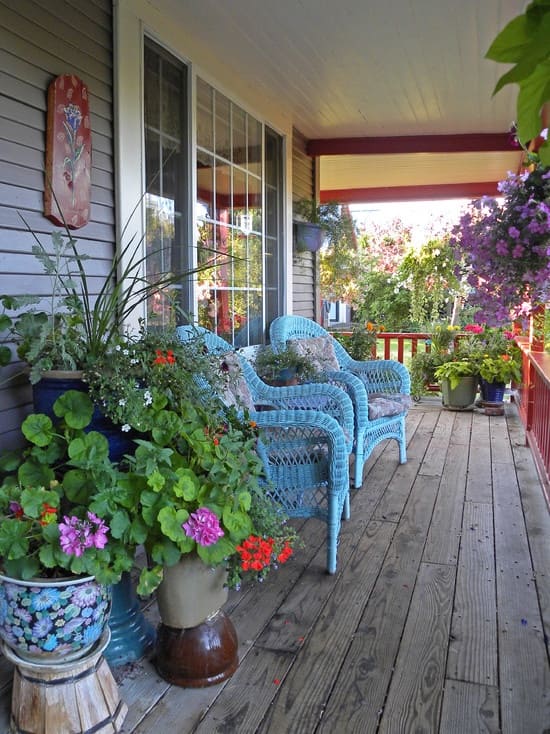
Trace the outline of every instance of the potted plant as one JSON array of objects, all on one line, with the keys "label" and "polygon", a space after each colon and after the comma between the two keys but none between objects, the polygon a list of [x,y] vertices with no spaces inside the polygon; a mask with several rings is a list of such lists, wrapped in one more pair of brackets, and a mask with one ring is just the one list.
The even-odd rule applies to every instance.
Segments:
[{"label": "potted plant", "polygon": [[254,362],[254,367],[258,375],[264,382],[277,386],[296,384],[313,380],[317,373],[310,359],[305,355],[299,353],[291,344],[280,351],[276,351],[269,345],[264,345],[257,352]]},{"label": "potted plant", "polygon": [[[54,405],[56,424],[48,415],[32,413],[22,422],[21,430],[29,445],[22,451],[7,453],[1,457],[0,468],[3,478],[0,488],[0,570],[0,636],[22,658],[41,661],[43,657],[65,660],[84,654],[100,637],[110,610],[110,585],[120,580],[122,573],[132,568],[136,544],[125,509],[128,500],[121,483],[122,472],[108,457],[108,442],[103,435],[88,429],[94,408],[89,396],[77,391],[67,391]],[[54,619],[47,614],[51,608]]]},{"label": "potted plant", "polygon": [[550,194],[550,169],[537,162],[528,173],[510,174],[507,179],[499,184],[501,200],[488,197],[473,201],[454,230],[451,244],[464,277],[471,289],[468,298],[469,304],[476,307],[479,318],[492,325],[506,323],[515,318],[525,318],[538,304],[548,302],[550,262],[548,240],[550,233],[550,215],[548,209]]},{"label": "potted plant", "polygon": [[[80,377],[80,372],[89,368],[111,351],[132,312],[140,304],[196,270],[176,276],[169,272],[159,274],[151,283],[144,276],[145,258],[140,255],[138,244],[132,239],[115,254],[107,274],[97,294],[92,289],[85,266],[88,256],[78,250],[78,242],[66,226],[65,233],[55,230],[51,235],[51,254],[30,229],[35,239],[33,253],[40,262],[50,282],[50,294],[44,306],[37,297],[27,295],[19,297],[1,296],[0,331],[9,332],[7,341],[16,343],[18,356],[30,366],[29,379],[34,386],[43,379],[45,373],[71,372],[71,377]],[[0,367],[5,366],[12,360],[11,351],[4,341],[0,353]]]},{"label": "potted plant", "polygon": [[[220,398],[230,374],[224,371],[220,358],[206,353],[201,342],[172,343],[169,337],[143,332],[139,339],[129,338],[115,349],[109,363],[85,374],[92,395],[109,417],[137,433],[135,454],[128,457],[129,468],[122,481],[123,493],[128,500],[127,514],[135,539],[145,547],[149,561],[139,577],[138,593],[149,594],[156,590],[162,622],[157,635],[157,667],[164,678],[179,685],[209,685],[230,676],[237,666],[237,644],[233,626],[220,609],[230,586],[239,586],[243,577],[263,578],[269,570],[290,557],[295,536],[278,504],[271,500],[262,479],[263,465],[258,452],[258,431],[235,407],[226,407]],[[212,650],[202,649],[196,638],[216,639],[224,653],[219,660],[212,660]]]},{"label": "potted plant", "polygon": [[478,382],[478,366],[474,360],[463,358],[457,357],[443,363],[435,369],[434,376],[441,384],[443,406],[452,410],[463,410],[472,408],[475,402]]},{"label": "potted plant", "polygon": [[343,216],[341,207],[336,201],[323,204],[319,204],[313,199],[300,199],[293,204],[294,218],[293,226],[295,246],[298,251],[308,250],[315,252],[325,243],[329,246],[340,244],[347,245],[350,249],[355,247],[355,234],[353,220],[349,217]]}]

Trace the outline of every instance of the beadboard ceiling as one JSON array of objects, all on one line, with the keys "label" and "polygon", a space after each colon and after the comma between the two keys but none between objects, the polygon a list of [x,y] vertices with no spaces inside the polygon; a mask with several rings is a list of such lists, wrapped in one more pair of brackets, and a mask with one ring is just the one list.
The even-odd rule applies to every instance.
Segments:
[{"label": "beadboard ceiling", "polygon": [[[526,7],[523,0],[307,0],[149,0],[207,46],[240,85],[281,108],[301,133],[320,146],[320,186],[323,193],[338,191],[347,200],[367,201],[370,193],[379,200],[397,198],[423,198],[422,191],[435,197],[437,192],[488,189],[520,164],[520,154],[502,141],[515,116],[516,88],[506,88],[493,98],[492,89],[506,67],[484,59],[485,52],[499,30]],[[354,152],[330,154],[335,140],[355,139]],[[382,154],[376,151],[376,139],[394,139]],[[439,136],[454,136],[442,139],[441,153],[431,150]],[[482,134],[472,151],[468,141],[473,134]],[[361,152],[361,142],[365,137],[369,146],[367,154]],[[409,140],[406,147],[399,143],[405,135]]]}]

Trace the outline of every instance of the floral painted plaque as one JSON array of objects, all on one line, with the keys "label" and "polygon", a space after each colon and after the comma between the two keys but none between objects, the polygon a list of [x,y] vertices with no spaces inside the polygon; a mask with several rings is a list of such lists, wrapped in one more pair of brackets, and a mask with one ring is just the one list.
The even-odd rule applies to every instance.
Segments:
[{"label": "floral painted plaque", "polygon": [[88,90],[86,86],[78,77],[71,75],[61,75],[52,81],[48,90],[47,132],[46,147],[46,175],[44,199],[44,215],[58,225],[66,224],[73,229],[81,227],[88,223],[90,211],[91,173],[91,134],[89,112]]}]

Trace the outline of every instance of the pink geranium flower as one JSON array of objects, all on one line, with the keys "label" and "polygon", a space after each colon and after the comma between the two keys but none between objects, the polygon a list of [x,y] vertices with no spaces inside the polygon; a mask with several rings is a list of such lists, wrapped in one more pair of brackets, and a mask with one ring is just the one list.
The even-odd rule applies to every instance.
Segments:
[{"label": "pink geranium flower", "polygon": [[193,538],[199,545],[206,546],[213,545],[224,533],[220,526],[219,519],[214,512],[207,508],[203,507],[190,514],[188,521],[181,526],[188,537]]}]

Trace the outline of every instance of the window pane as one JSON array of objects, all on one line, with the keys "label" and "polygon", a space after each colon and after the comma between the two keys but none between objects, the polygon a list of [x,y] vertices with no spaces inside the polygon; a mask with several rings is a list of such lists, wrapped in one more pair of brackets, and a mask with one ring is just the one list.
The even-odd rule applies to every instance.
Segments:
[{"label": "window pane", "polygon": [[149,126],[158,129],[160,128],[160,79],[159,66],[160,62],[159,57],[146,47],[144,60],[145,70],[144,72],[145,76],[144,84],[148,92],[145,96],[145,118]]},{"label": "window pane", "polygon": [[233,104],[232,111],[233,139],[233,162],[236,164],[245,166],[246,162],[247,151],[246,146],[246,113],[240,108]]},{"label": "window pane", "polygon": [[161,179],[159,174],[160,170],[160,137],[158,133],[146,128],[145,131],[145,146],[146,168],[146,189],[148,192],[160,195],[161,189]]},{"label": "window pane", "polygon": [[249,115],[248,118],[248,167],[250,171],[258,176],[261,176],[262,146],[262,128],[261,123]]},{"label": "window pane", "polygon": [[200,79],[197,79],[197,145],[209,150],[213,150],[213,88]]},{"label": "window pane", "polygon": [[263,276],[262,261],[262,244],[261,237],[253,235],[248,237],[248,259],[249,285],[253,287],[260,288],[262,285]]},{"label": "window pane", "polygon": [[[186,126],[187,82],[187,68],[150,40],[146,38],[145,45],[144,113],[146,168],[146,271],[147,279],[153,282],[165,273],[186,273],[189,269],[187,158],[188,139]],[[150,299],[148,306],[148,318],[150,323],[166,326],[175,323],[175,302],[189,311],[189,280],[182,277],[182,283]]]},{"label": "window pane", "polygon": [[231,204],[231,168],[227,163],[217,160],[215,164],[215,183],[216,201],[215,218],[220,221],[229,222],[229,211]]},{"label": "window pane", "polygon": [[198,215],[201,218],[205,217],[210,219],[214,219],[214,193],[213,170],[213,157],[201,151],[197,151],[197,193]]},{"label": "window pane", "polygon": [[262,228],[262,201],[261,180],[255,176],[249,175],[248,178],[248,208],[249,212],[252,216],[253,228],[254,232],[261,232]]},{"label": "window pane", "polygon": [[233,171],[233,202],[232,223],[236,226],[241,227],[242,223],[242,215],[247,213],[246,200],[247,195],[246,188],[246,173],[240,169],[234,168]]},{"label": "window pane", "polygon": [[165,60],[162,66],[161,123],[164,134],[172,136],[178,142],[181,138],[182,119],[181,121],[181,101],[180,92],[182,85],[181,73],[180,69],[176,68]]},{"label": "window pane", "polygon": [[230,101],[223,95],[216,91],[215,98],[215,150],[216,154],[227,159],[231,160],[231,145],[230,122]]}]

